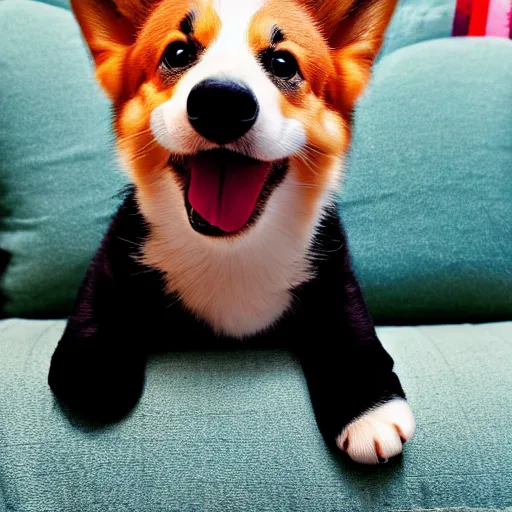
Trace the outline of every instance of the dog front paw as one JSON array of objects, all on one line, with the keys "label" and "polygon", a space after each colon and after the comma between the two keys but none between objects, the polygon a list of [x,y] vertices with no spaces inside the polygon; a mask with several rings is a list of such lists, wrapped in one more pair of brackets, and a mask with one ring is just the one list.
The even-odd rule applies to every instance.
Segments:
[{"label": "dog front paw", "polygon": [[83,416],[89,420],[105,422],[115,421],[120,419],[131,411],[138,401],[142,393],[143,388],[145,360],[142,356],[122,349],[115,351],[106,349],[103,343],[94,340],[86,341],[77,341],[71,340],[58,346],[53,356],[48,378],[49,385],[58,400],[71,410]]},{"label": "dog front paw", "polygon": [[349,455],[353,461],[363,464],[374,464],[387,462],[388,459],[401,453],[403,444],[414,436],[415,428],[415,422],[413,414],[406,400],[402,399],[395,399],[371,409],[350,423],[336,439],[337,446]]}]

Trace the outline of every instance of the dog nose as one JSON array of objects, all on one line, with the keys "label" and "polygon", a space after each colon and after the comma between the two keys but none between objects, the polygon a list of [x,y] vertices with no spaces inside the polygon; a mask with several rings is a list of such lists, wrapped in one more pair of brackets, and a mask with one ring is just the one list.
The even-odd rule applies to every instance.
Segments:
[{"label": "dog nose", "polygon": [[244,83],[227,80],[211,78],[203,81],[195,85],[189,94],[187,102],[187,111],[189,120],[194,129],[205,138],[220,145],[235,141],[246,133],[254,124],[257,118],[259,109],[258,102],[252,91]]}]

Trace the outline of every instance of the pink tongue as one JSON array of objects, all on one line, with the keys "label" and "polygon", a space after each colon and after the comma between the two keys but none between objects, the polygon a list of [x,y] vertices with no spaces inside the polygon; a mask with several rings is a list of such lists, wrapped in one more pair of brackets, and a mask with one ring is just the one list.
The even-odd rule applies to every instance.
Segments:
[{"label": "pink tongue", "polygon": [[253,212],[269,171],[271,164],[252,160],[237,154],[225,152],[199,154],[189,160],[191,179],[188,194],[188,199],[191,205],[201,217],[213,225],[228,233],[237,231],[246,225]]}]

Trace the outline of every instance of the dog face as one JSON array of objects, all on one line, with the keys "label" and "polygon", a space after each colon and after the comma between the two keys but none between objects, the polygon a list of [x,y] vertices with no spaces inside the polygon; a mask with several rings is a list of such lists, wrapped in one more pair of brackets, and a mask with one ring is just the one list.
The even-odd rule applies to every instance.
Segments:
[{"label": "dog face", "polygon": [[[190,236],[215,237],[215,241],[243,238],[266,215],[268,225],[275,224],[280,198],[275,189],[291,187],[296,213],[304,226],[310,226],[330,194],[337,189],[340,172],[340,158],[350,142],[350,114],[369,77],[371,67],[397,0],[72,0],[72,5],[96,64],[96,76],[114,103],[114,123],[119,150],[136,186],[140,203],[150,222],[163,225],[162,210],[175,212],[177,222],[187,219]],[[169,191],[167,199],[161,195],[165,187]]]}]

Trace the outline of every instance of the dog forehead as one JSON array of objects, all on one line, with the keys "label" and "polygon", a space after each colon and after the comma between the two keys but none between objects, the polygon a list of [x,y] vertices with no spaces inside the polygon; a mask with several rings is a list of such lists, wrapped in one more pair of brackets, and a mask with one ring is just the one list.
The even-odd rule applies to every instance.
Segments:
[{"label": "dog forehead", "polygon": [[213,0],[213,6],[220,21],[220,30],[217,38],[218,50],[233,52],[247,45],[249,35],[248,33],[251,21],[254,17],[262,8],[266,0]]},{"label": "dog forehead", "polygon": [[235,24],[242,28],[249,26],[251,18],[265,5],[265,0],[214,0],[213,4],[222,23],[230,25]]},{"label": "dog forehead", "polygon": [[304,0],[209,0],[209,4],[202,4],[211,6],[219,20],[219,28],[215,38],[216,43],[220,42],[222,50],[232,53],[249,46],[253,54],[265,49],[271,44],[272,36],[276,28],[285,35],[287,39],[306,49],[309,56],[318,53],[319,48],[324,55],[328,47],[305,5]]}]

